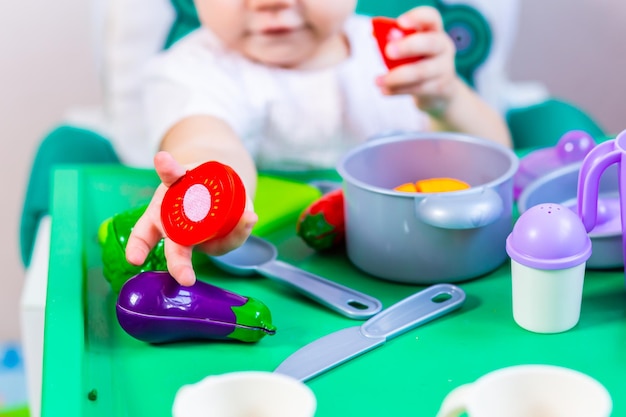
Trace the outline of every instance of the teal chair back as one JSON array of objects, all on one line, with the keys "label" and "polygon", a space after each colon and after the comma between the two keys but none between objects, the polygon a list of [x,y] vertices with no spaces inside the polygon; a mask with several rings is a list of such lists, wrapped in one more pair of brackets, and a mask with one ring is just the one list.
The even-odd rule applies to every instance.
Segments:
[{"label": "teal chair back", "polygon": [[51,174],[54,168],[62,164],[105,163],[119,163],[119,160],[109,141],[105,138],[91,131],[71,126],[59,126],[50,131],[40,144],[34,157],[26,190],[20,223],[20,246],[22,261],[25,267],[29,266],[38,226],[41,218],[49,212],[51,183]]}]

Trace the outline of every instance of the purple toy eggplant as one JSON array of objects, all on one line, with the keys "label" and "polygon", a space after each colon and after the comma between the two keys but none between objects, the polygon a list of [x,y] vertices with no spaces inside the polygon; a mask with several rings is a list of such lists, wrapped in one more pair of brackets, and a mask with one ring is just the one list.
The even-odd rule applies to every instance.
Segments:
[{"label": "purple toy eggplant", "polygon": [[163,343],[187,340],[208,339],[233,339],[245,342],[255,342],[267,335],[275,334],[275,328],[272,324],[270,311],[264,304],[257,300],[239,295],[198,280],[193,286],[188,287],[178,284],[167,271],[147,271],[139,274],[128,280],[122,287],[119,294],[116,307],[118,321],[123,329],[134,338],[151,343]]}]

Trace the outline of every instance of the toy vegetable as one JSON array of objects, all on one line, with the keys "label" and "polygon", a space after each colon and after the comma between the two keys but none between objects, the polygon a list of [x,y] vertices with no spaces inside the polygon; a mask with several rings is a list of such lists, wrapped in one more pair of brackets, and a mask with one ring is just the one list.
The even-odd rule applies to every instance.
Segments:
[{"label": "toy vegetable", "polygon": [[413,57],[397,59],[392,59],[388,58],[385,52],[386,45],[390,42],[411,34],[416,33],[417,30],[401,28],[394,19],[386,17],[374,17],[372,20],[373,34],[377,41],[378,46],[386,66],[390,70],[398,66],[418,61],[420,57]]},{"label": "toy vegetable", "polygon": [[182,245],[191,246],[213,238],[225,236],[236,226],[245,208],[246,198],[245,188],[241,179],[231,167],[215,161],[209,161],[189,171],[168,188],[161,205],[161,218],[165,232],[171,240]]},{"label": "toy vegetable", "polygon": [[[168,237],[179,244],[191,246],[213,238],[226,235],[235,227],[244,210],[246,198],[245,189],[239,176],[228,166],[215,161],[210,161],[188,171],[166,191],[161,207],[161,215],[163,226]],[[130,277],[145,271],[166,271],[167,267],[164,251],[163,239],[151,250],[143,264],[139,266],[132,265],[126,261],[125,253],[126,245],[132,229],[141,215],[145,212],[147,204],[118,214],[102,223],[99,232],[99,240],[101,244],[104,270],[104,276],[110,283],[113,290],[118,293],[121,287]]]},{"label": "toy vegetable", "polygon": [[470,185],[463,181],[453,178],[441,177],[439,178],[431,178],[418,181],[414,183],[408,183],[402,184],[394,188],[395,191],[410,192],[433,193],[458,191],[470,188]]},{"label": "toy vegetable", "polygon": [[[308,246],[316,250],[326,250],[337,246],[343,242],[345,238],[344,198],[342,189],[337,189],[326,194],[308,206],[299,217],[296,226],[296,232]],[[470,188],[469,184],[457,179],[442,177],[440,178],[430,178],[411,183],[407,183],[394,187],[394,191],[431,193],[456,191]]]},{"label": "toy vegetable", "polygon": [[275,334],[276,329],[272,322],[271,313],[265,304],[251,297],[245,297],[198,280],[193,286],[187,287],[178,284],[168,272],[143,272],[128,280],[122,287],[116,305],[117,318],[122,328],[130,335],[140,340],[150,343],[163,343],[188,340],[207,339],[232,339],[244,342],[255,342],[267,335]]},{"label": "toy vegetable", "polygon": [[122,286],[128,279],[144,271],[166,271],[167,267],[164,251],[164,243],[161,239],[150,252],[142,265],[136,266],[127,262],[125,254],[126,245],[132,229],[141,215],[145,212],[147,205],[143,205],[117,214],[103,222],[99,228],[98,237],[102,250],[103,274],[115,293],[119,293]]},{"label": "toy vegetable", "polygon": [[345,235],[344,208],[344,201],[343,192],[340,188],[324,195],[312,203],[303,211],[298,220],[296,226],[297,235],[301,237],[307,245],[317,250],[323,250],[332,248],[343,242]]}]

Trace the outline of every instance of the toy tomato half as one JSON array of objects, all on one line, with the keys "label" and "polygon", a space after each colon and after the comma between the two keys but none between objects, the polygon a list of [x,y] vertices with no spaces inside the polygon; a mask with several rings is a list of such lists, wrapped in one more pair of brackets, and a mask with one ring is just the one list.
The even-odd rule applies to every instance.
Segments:
[{"label": "toy tomato half", "polygon": [[399,27],[395,19],[387,17],[374,17],[372,20],[373,34],[376,39],[385,64],[389,70],[393,69],[398,66],[418,61],[420,57],[413,57],[398,59],[391,59],[386,56],[385,49],[388,43],[414,33],[417,31],[413,29],[406,29]]},{"label": "toy tomato half", "polygon": [[244,210],[246,199],[245,188],[242,181],[232,168],[228,166],[215,161],[209,161],[189,171],[168,189],[163,200],[161,210],[161,218],[165,232],[170,239],[182,245],[189,246],[201,243],[210,239],[227,235],[237,224]]}]

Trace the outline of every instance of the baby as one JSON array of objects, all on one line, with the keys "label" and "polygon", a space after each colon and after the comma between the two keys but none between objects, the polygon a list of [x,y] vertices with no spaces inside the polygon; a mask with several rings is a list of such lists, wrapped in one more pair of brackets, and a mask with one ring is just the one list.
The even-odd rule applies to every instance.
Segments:
[{"label": "baby", "polygon": [[[147,73],[145,101],[149,135],[155,150],[154,164],[161,181],[144,215],[139,219],[128,241],[126,255],[130,263],[140,265],[152,247],[165,236],[160,217],[160,206],[166,190],[189,169],[209,160],[215,160],[231,166],[243,180],[250,200],[256,187],[257,169],[300,170],[335,167],[339,157],[347,150],[373,136],[393,131],[420,131],[438,129],[462,132],[512,146],[506,122],[457,76],[454,63],[454,44],[444,30],[441,17],[435,8],[417,7],[398,17],[397,22],[401,28],[417,30],[414,34],[390,42],[384,52],[389,59],[419,57],[418,61],[387,70],[374,38],[370,18],[355,15],[356,0],[195,0],[202,27],[188,35],[153,61]],[[197,247],[210,255],[220,255],[239,247],[249,236],[257,218],[250,201],[235,229],[226,236],[204,242]],[[165,237],[165,254],[169,271],[181,285],[192,285],[196,279],[191,260],[193,247],[179,245]]]}]

